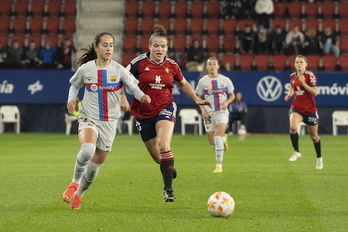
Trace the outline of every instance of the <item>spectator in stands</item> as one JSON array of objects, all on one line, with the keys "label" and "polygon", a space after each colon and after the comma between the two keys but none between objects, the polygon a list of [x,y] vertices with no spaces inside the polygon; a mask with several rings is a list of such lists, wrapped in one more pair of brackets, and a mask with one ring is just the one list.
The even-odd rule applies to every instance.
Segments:
[{"label": "spectator in stands", "polygon": [[286,34],[283,30],[281,26],[277,25],[274,31],[273,30],[270,36],[271,44],[271,49],[274,55],[275,54],[283,54],[284,50]]},{"label": "spectator in stands", "polygon": [[75,51],[75,49],[72,42],[69,38],[66,38],[63,43],[63,44],[58,50],[57,54],[58,62],[57,69],[71,69],[72,67],[72,61],[71,59],[72,55]]},{"label": "spectator in stands", "polygon": [[337,58],[340,54],[340,49],[337,45],[337,38],[332,32],[331,28],[328,27],[324,29],[324,32],[320,39],[321,46],[323,49],[324,54],[328,54],[333,53]]},{"label": "spectator in stands", "polygon": [[38,68],[40,62],[39,55],[39,50],[38,50],[36,42],[33,40],[29,42],[29,46],[24,51],[21,59],[21,63],[24,69],[25,68],[30,69],[34,69]]},{"label": "spectator in stands", "polygon": [[268,32],[266,28],[262,25],[258,25],[258,30],[254,37],[254,50],[253,48],[254,54],[268,54],[270,45],[270,42]]},{"label": "spectator in stands", "polygon": [[317,32],[315,28],[308,28],[305,33],[305,40],[303,50],[303,54],[307,55],[312,54],[319,54],[320,50],[320,48],[319,41],[317,36]]},{"label": "spectator in stands", "polygon": [[7,55],[6,51],[2,46],[0,43],[0,69],[1,69],[5,68],[6,64]]},{"label": "spectator in stands", "polygon": [[229,112],[229,135],[232,135],[233,133],[233,124],[238,121],[240,121],[240,125],[238,129],[237,127],[237,133],[239,129],[244,128],[245,130],[245,115],[247,114],[248,110],[246,102],[244,102],[242,93],[241,92],[237,92],[235,95],[235,97],[234,101],[230,104],[228,108]]},{"label": "spectator in stands", "polygon": [[285,43],[288,55],[289,54],[299,54],[301,51],[303,47],[305,39],[304,35],[300,30],[298,26],[294,26],[287,34],[285,39]]},{"label": "spectator in stands", "polygon": [[21,61],[21,57],[23,52],[23,48],[21,47],[20,46],[18,41],[17,40],[13,40],[11,46],[7,49],[6,53],[7,53],[6,67],[9,69],[17,69],[22,68]]},{"label": "spectator in stands", "polygon": [[189,71],[201,71],[203,70],[205,55],[205,51],[201,44],[200,45],[200,41],[196,39],[195,38],[192,42],[192,44],[188,49],[186,53],[187,53],[187,60],[186,69]]},{"label": "spectator in stands", "polygon": [[39,54],[40,62],[40,68],[45,69],[55,69],[56,67],[56,58],[57,52],[55,48],[53,46],[52,48],[51,42],[47,41],[46,41],[44,46],[45,47],[41,49]]},{"label": "spectator in stands", "polygon": [[225,0],[221,2],[221,8],[225,19],[237,19],[237,20],[241,19],[241,14],[242,4],[240,0],[235,0],[233,1],[229,0]]},{"label": "spectator in stands", "polygon": [[272,0],[257,0],[255,6],[254,11],[255,9],[255,15],[258,22],[258,25],[262,25],[265,26],[266,29],[268,29],[270,24],[270,20],[273,16],[274,9],[274,5]]},{"label": "spectator in stands", "polygon": [[253,32],[251,26],[252,25],[246,24],[243,29],[244,30],[240,32],[238,37],[240,48],[240,52],[243,54],[250,54],[252,53],[253,43]]},{"label": "spectator in stands", "polygon": [[240,18],[241,19],[252,19],[254,12],[255,0],[241,0]]}]

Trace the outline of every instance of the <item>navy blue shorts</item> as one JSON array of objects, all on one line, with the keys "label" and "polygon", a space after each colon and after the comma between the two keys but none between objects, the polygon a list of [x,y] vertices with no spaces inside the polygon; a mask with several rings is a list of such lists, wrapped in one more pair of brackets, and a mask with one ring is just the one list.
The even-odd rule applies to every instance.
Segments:
[{"label": "navy blue shorts", "polygon": [[143,118],[135,117],[135,122],[137,129],[139,132],[141,136],[143,142],[145,142],[155,137],[156,137],[156,123],[161,120],[165,120],[175,122],[177,110],[177,106],[175,102],[173,102],[170,104],[157,115],[153,117],[144,119]]},{"label": "navy blue shorts", "polygon": [[302,114],[300,113],[296,110],[292,108],[290,108],[289,113],[289,115],[294,112],[302,116],[303,117],[303,121],[306,125],[313,126],[318,124],[319,122],[319,116],[317,112],[317,111],[313,114]]}]

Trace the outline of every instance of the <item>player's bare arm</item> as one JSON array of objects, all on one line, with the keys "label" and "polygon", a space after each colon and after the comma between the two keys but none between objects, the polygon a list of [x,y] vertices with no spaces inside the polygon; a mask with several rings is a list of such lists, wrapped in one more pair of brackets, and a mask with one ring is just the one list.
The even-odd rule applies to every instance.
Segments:
[{"label": "player's bare arm", "polygon": [[199,98],[198,97],[195,93],[192,87],[187,81],[185,78],[182,81],[178,82],[178,83],[180,87],[187,96],[189,97],[199,105],[208,105],[211,109],[212,107],[212,106],[211,102],[207,101],[208,100],[203,100]]}]

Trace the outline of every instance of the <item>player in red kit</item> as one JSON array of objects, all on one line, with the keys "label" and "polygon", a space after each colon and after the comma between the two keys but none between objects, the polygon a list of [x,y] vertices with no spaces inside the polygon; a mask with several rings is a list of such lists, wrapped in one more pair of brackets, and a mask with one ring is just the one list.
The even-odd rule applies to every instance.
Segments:
[{"label": "player in red kit", "polygon": [[318,134],[318,128],[319,118],[316,107],[315,98],[318,92],[316,85],[317,81],[316,76],[311,72],[306,70],[307,64],[307,58],[304,56],[298,55],[295,60],[295,67],[296,71],[290,75],[290,81],[291,87],[289,91],[288,95],[285,96],[284,100],[287,101],[293,96],[294,96],[289,112],[290,130],[289,128],[291,142],[294,149],[293,153],[289,160],[290,161],[295,161],[301,157],[301,153],[299,151],[299,137],[297,129],[300,122],[304,122],[307,126],[309,133],[314,145],[317,159],[316,166],[317,169],[323,169],[323,161],[321,153],[321,147],[320,138]]},{"label": "player in red kit", "polygon": [[192,87],[185,79],[177,63],[173,60],[165,56],[168,50],[168,39],[164,27],[160,25],[154,25],[154,31],[149,40],[149,52],[140,55],[131,61],[127,68],[139,81],[138,85],[142,91],[151,97],[152,103],[144,107],[137,99],[133,99],[131,107],[131,114],[135,116],[136,126],[147,149],[155,162],[159,163],[164,183],[164,191],[163,193],[165,202],[173,202],[175,199],[172,188],[172,180],[176,173],[174,166],[174,156],[171,147],[171,142],[177,110],[172,94],[172,90],[174,86],[174,81],[178,84],[185,94],[200,105],[211,105],[209,101],[199,99],[195,93]]}]

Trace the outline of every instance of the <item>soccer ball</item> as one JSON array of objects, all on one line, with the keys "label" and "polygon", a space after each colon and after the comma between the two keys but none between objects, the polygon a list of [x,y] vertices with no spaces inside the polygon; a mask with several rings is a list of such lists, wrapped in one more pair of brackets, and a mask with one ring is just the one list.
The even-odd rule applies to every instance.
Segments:
[{"label": "soccer ball", "polygon": [[209,197],[207,204],[207,208],[209,213],[214,217],[221,217],[226,218],[228,217],[234,212],[235,204],[234,200],[229,194],[225,192],[219,191],[220,192],[216,192]]}]

